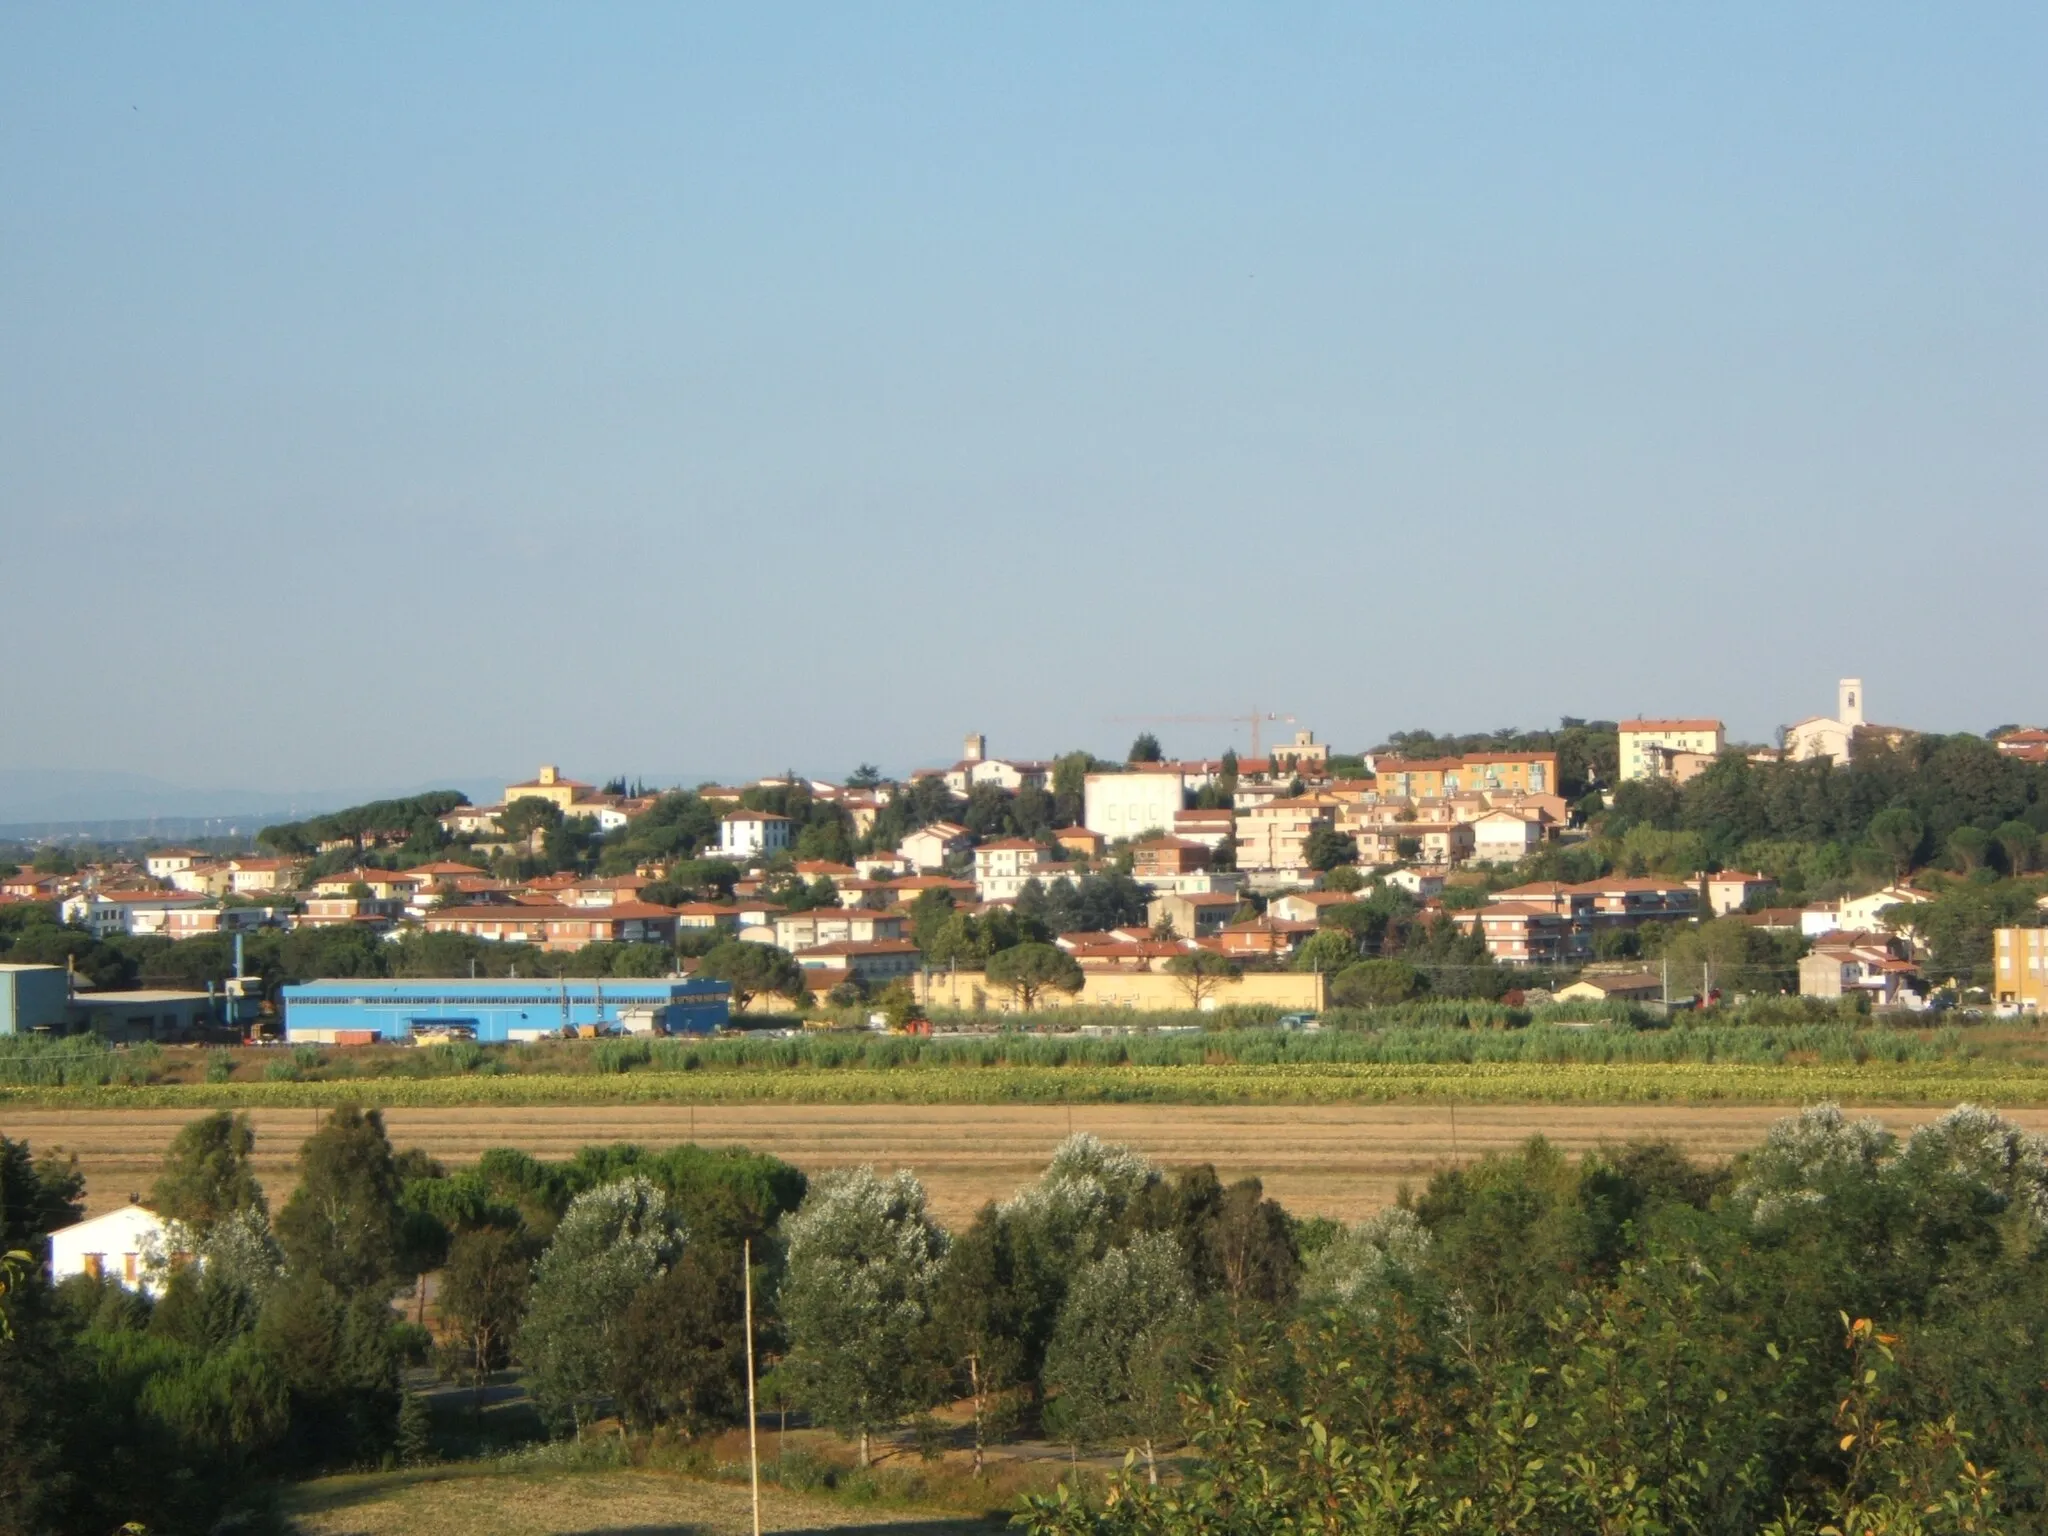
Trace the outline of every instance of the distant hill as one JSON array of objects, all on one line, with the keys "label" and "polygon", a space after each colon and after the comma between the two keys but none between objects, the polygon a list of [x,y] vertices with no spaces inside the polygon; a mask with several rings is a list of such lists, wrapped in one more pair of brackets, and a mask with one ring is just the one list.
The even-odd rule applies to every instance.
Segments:
[{"label": "distant hill", "polygon": [[160,825],[162,837],[226,835],[230,823],[251,834],[263,824],[312,816],[371,801],[401,797],[452,784],[475,798],[496,799],[504,780],[446,780],[406,785],[287,791],[189,787],[138,773],[104,770],[0,769],[0,837],[89,836],[149,836],[152,822]]}]

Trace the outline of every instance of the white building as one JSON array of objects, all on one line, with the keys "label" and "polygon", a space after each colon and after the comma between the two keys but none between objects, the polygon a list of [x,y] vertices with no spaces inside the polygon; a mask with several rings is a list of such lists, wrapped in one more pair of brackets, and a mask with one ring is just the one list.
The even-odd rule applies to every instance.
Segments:
[{"label": "white building", "polygon": [[972,834],[964,827],[948,822],[932,823],[909,834],[898,844],[897,855],[915,870],[930,871],[943,869],[950,858],[966,851],[973,846]]},{"label": "white building", "polygon": [[1636,719],[1619,722],[1618,733],[1619,773],[1623,780],[1690,777],[1677,759],[1709,760],[1720,753],[1726,743],[1723,722],[1713,719],[1691,718],[1687,719]]},{"label": "white building", "polygon": [[176,873],[191,869],[195,863],[201,860],[202,856],[189,849],[161,849],[147,854],[144,861],[146,870],[151,878],[167,881]]},{"label": "white building", "polygon": [[168,1240],[167,1224],[152,1211],[132,1204],[51,1233],[50,1271],[53,1284],[75,1275],[115,1278],[127,1287],[158,1295],[166,1278],[162,1268]]},{"label": "white building", "polygon": [[737,861],[747,861],[771,855],[787,849],[791,839],[791,824],[789,818],[775,813],[738,809],[721,816],[719,853],[721,857]]},{"label": "white building", "polygon": [[1010,838],[985,843],[974,848],[974,878],[979,898],[983,902],[1014,901],[1031,879],[1044,878],[1047,861],[1044,848],[1029,840]]},{"label": "white building", "polygon": [[1165,833],[1174,827],[1177,815],[1184,809],[1188,788],[1186,777],[1177,770],[1134,769],[1130,772],[1089,774],[1084,779],[1084,826],[1110,839],[1133,839],[1146,832]]},{"label": "white building", "polygon": [[59,909],[64,922],[87,929],[96,939],[118,935],[162,935],[172,927],[172,914],[207,907],[212,899],[198,893],[117,891],[113,892],[81,892],[66,899]]},{"label": "white building", "polygon": [[1852,759],[1858,732],[1876,732],[1895,745],[1912,733],[1901,727],[1872,725],[1866,718],[1864,692],[1860,679],[1846,678],[1838,682],[1838,717],[1812,717],[1786,728],[1784,738],[1784,754],[1793,761],[1827,757],[1839,764]]},{"label": "white building", "polygon": [[1381,875],[1381,883],[1405,891],[1421,902],[1439,897],[1445,887],[1447,870],[1443,868],[1425,867],[1405,867],[1389,871]]},{"label": "white building", "polygon": [[1473,839],[1472,861],[1483,864],[1516,864],[1533,852],[1545,840],[1541,817],[1508,810],[1495,810],[1476,818],[1470,823]]}]

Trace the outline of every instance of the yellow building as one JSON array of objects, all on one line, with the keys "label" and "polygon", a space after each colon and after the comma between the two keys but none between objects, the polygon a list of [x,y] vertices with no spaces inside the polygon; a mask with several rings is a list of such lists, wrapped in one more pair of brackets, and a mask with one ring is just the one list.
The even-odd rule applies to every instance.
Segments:
[{"label": "yellow building", "polygon": [[543,765],[536,780],[506,786],[503,802],[508,806],[518,800],[528,798],[549,800],[565,813],[580,799],[588,795],[594,786],[561,776],[555,765]]},{"label": "yellow building", "polygon": [[1711,719],[1636,719],[1620,722],[1618,730],[1619,774],[1623,780],[1689,777],[1683,770],[1696,764],[1676,762],[1679,757],[1711,760],[1726,745],[1723,722]]},{"label": "yellow building", "polygon": [[2012,1006],[2023,1012],[2041,1012],[2048,1001],[2048,928],[2008,928],[1995,931],[1994,952],[1995,975],[1993,993],[1996,1003]]},{"label": "yellow building", "polygon": [[1373,787],[1382,798],[1437,799],[1467,793],[1503,792],[1551,795],[1558,793],[1557,756],[1553,751],[1517,752],[1500,751],[1431,759],[1406,759],[1390,756],[1377,759]]}]

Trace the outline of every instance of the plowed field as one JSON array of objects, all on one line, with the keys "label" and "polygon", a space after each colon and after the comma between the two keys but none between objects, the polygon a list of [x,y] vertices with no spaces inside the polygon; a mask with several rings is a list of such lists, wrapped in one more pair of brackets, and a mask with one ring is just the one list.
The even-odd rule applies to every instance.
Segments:
[{"label": "plowed field", "polygon": [[[740,1144],[785,1158],[811,1172],[858,1163],[911,1168],[926,1182],[937,1214],[950,1223],[964,1221],[985,1200],[1007,1194],[1036,1175],[1053,1146],[1072,1129],[1131,1144],[1169,1168],[1211,1161],[1226,1179],[1255,1174],[1294,1212],[1352,1219],[1390,1202],[1401,1181],[1420,1183],[1437,1169],[1541,1134],[1568,1151],[1639,1137],[1669,1137],[1700,1157],[1723,1158],[1754,1144],[1787,1109],[1764,1106],[1417,1105],[1045,1106],[742,1103],[715,1105],[604,1105],[521,1108],[475,1107],[387,1110],[386,1122],[398,1147],[418,1146],[453,1166],[474,1160],[492,1146],[514,1146],[546,1158],[565,1158],[581,1145],[606,1142]],[[106,1210],[147,1189],[164,1147],[193,1110],[9,1108],[0,1113],[0,1131],[44,1148],[76,1151],[88,1175],[91,1210]],[[325,1111],[259,1108],[250,1112],[259,1133],[257,1161],[275,1208],[289,1192],[296,1149]],[[1935,1117],[1939,1109],[1882,1107],[1870,1111],[1898,1129]],[[2029,1129],[2048,1130],[2048,1108],[2006,1110]]]}]

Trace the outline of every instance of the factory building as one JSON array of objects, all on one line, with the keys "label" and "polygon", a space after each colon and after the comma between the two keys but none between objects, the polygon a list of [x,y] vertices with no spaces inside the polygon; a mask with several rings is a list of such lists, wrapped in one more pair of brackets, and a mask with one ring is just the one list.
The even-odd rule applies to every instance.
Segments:
[{"label": "factory building", "polygon": [[532,1040],[592,1029],[602,1032],[704,1034],[722,1027],[729,1018],[730,988],[712,980],[668,980],[508,978],[504,979],[332,980],[285,986],[281,990],[286,1037],[291,1043],[366,1044],[381,1040],[468,1038],[483,1042]]}]

